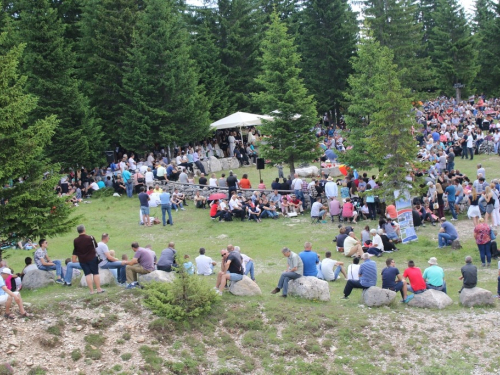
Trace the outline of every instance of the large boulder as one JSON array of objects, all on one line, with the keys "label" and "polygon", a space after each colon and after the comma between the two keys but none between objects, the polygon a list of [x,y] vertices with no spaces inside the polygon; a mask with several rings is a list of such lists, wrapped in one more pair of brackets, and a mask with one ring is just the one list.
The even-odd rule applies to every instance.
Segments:
[{"label": "large boulder", "polygon": [[[106,285],[110,285],[115,283],[115,279],[113,274],[109,269],[105,269],[99,268],[100,286]],[[80,281],[80,286],[83,287],[87,287],[87,283],[85,275],[83,275]]]},{"label": "large boulder", "polygon": [[230,169],[229,167],[229,163],[227,158],[218,159],[220,160],[222,170],[226,170]]},{"label": "large boulder", "polygon": [[247,276],[243,276],[242,280],[236,282],[232,281],[231,285],[229,290],[232,294],[240,296],[251,296],[262,295],[260,287],[252,280]]},{"label": "large boulder", "polygon": [[236,169],[240,167],[240,166],[239,162],[237,158],[233,157],[228,159],[229,168],[232,169]]},{"label": "large boulder", "polygon": [[303,276],[299,278],[294,280],[290,280],[288,286],[288,295],[300,297],[313,300],[328,301],[330,300],[330,295],[329,286],[327,281],[321,280],[316,277],[312,276]]},{"label": "large boulder", "polygon": [[444,292],[430,289],[422,293],[414,295],[413,299],[410,300],[408,304],[409,306],[414,307],[434,309],[443,309],[453,304],[452,299],[446,294]]},{"label": "large boulder", "polygon": [[315,166],[309,166],[311,167],[299,168],[295,169],[295,173],[297,173],[299,177],[314,177],[319,176],[319,171],[317,167]]},{"label": "large boulder", "polygon": [[218,172],[222,170],[222,165],[220,161],[216,157],[212,156],[209,159],[210,168],[210,172]]},{"label": "large boulder", "polygon": [[465,288],[461,291],[460,296],[460,302],[463,306],[467,307],[480,306],[495,306],[495,299],[490,291],[477,287],[473,288]]},{"label": "large boulder", "polygon": [[39,269],[28,272],[23,278],[22,283],[22,287],[26,289],[35,289],[42,288],[55,283],[56,275],[55,277],[55,272],[48,271],[37,270]]},{"label": "large boulder", "polygon": [[362,294],[364,303],[370,307],[374,307],[385,306],[389,305],[393,302],[396,297],[397,293],[393,291],[388,289],[383,289],[375,286],[364,290]]},{"label": "large boulder", "polygon": [[343,176],[343,175],[340,171],[339,167],[333,167],[329,168],[322,168],[321,171],[322,175],[327,175],[333,177]]},{"label": "large boulder", "polygon": [[147,274],[139,275],[138,278],[139,283],[147,283],[155,281],[160,282],[171,282],[174,280],[175,276],[174,272],[168,272],[160,270],[156,270]]}]

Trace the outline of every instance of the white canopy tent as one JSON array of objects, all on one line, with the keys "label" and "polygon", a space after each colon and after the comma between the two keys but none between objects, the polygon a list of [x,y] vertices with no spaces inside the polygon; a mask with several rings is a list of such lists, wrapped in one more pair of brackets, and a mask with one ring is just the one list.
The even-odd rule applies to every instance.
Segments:
[{"label": "white canopy tent", "polygon": [[272,117],[265,115],[260,115],[243,112],[237,112],[233,114],[217,121],[211,124],[210,128],[215,130],[232,128],[237,127],[255,126],[262,125],[262,119],[268,120],[272,120]]}]

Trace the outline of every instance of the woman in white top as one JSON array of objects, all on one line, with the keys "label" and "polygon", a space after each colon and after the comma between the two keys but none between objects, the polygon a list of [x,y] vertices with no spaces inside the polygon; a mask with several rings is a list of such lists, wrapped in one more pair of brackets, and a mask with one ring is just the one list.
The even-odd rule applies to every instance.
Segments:
[{"label": "woman in white top", "polygon": [[209,181],[209,186],[212,187],[218,187],[218,184],[216,176],[213,172]]},{"label": "woman in white top", "polygon": [[148,167],[147,171],[145,174],[145,180],[147,188],[154,185],[154,175],[151,169],[151,168]]}]

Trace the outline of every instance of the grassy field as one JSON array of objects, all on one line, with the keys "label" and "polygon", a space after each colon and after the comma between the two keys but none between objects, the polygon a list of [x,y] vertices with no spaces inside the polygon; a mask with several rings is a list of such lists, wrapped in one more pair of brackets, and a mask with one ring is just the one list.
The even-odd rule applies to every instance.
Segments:
[{"label": "grassy field", "polygon": [[[209,317],[179,326],[150,316],[149,330],[156,337],[141,353],[143,363],[156,363],[152,358],[162,357],[157,366],[144,373],[235,374],[245,373],[280,374],[375,374],[379,373],[438,374],[499,373],[500,357],[496,348],[498,308],[465,310],[456,303],[445,311],[421,311],[398,303],[389,308],[369,309],[360,305],[360,292],[355,290],[348,301],[339,301],[346,281],[330,282],[331,302],[320,303],[291,298],[284,300],[270,294],[287,264],[280,251],[284,245],[299,253],[307,240],[313,243],[313,249],[323,257],[325,251],[336,252],[332,240],[338,233],[337,224],[310,225],[309,215],[295,219],[265,220],[261,223],[235,221],[227,223],[211,222],[208,210],[195,209],[191,203],[184,211],[174,212],[174,227],[158,225],[150,228],[138,225],[139,202],[135,195],[133,199],[112,197],[96,199],[75,209],[75,213],[81,214],[88,233],[98,238],[103,231],[110,234],[109,247],[119,255],[126,253],[131,256],[130,242],[137,241],[143,246],[150,244],[157,254],[172,240],[181,254],[189,254],[193,260],[202,246],[216,262],[220,259],[219,250],[230,244],[241,246],[242,252],[256,260],[256,280],[263,292],[263,297],[244,299],[225,294],[222,302]],[[475,263],[479,263],[478,251],[472,236],[471,222],[462,214],[457,225],[463,234],[461,238],[463,249],[455,251],[436,249],[438,228],[429,226],[418,231],[419,241],[400,247],[401,251],[391,254],[401,272],[408,260],[413,259],[420,268],[426,268],[428,259],[434,255],[445,270],[449,296],[458,303],[460,268],[466,255],[472,255]],[[23,292],[23,296],[38,312],[48,310],[57,315],[73,304],[83,304],[86,308],[98,310],[111,303],[123,310],[146,314],[138,303],[140,295],[111,286],[107,295],[90,300],[85,289],[74,287],[66,289],[54,286],[43,290]],[[476,162],[482,162],[489,180],[498,174],[498,156],[480,156],[472,162],[458,159],[456,165],[464,174],[475,176]],[[72,233],[49,239],[49,255],[54,259],[64,259],[71,256],[73,239],[77,234],[75,229]],[[497,269],[479,270],[479,286],[495,292]],[[21,270],[29,251],[11,250],[7,252],[9,265],[17,271]],[[256,187],[259,174],[254,168],[238,169],[238,177],[247,172],[251,181]],[[277,175],[277,168],[263,170],[262,176],[267,186]],[[360,221],[356,227],[357,235],[365,225],[377,225],[373,222]],[[143,364],[121,366],[132,374]],[[385,265],[384,257],[376,260],[379,273]],[[349,263],[349,259],[334,253],[333,258]],[[209,277],[206,282],[215,284],[215,278]],[[489,348],[487,355],[482,356],[484,348]]]}]

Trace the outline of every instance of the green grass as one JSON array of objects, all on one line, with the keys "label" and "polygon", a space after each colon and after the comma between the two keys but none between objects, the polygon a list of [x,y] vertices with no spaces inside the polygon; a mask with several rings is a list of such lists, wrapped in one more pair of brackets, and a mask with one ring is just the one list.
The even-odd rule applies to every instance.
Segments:
[{"label": "green grass", "polygon": [[[360,293],[356,289],[348,301],[339,302],[346,281],[329,283],[331,302],[322,303],[293,298],[285,300],[270,294],[287,264],[280,250],[284,245],[296,252],[302,251],[304,242],[311,241],[314,249],[323,257],[326,250],[334,252],[333,258],[349,264],[350,260],[336,253],[332,240],[339,232],[335,224],[311,225],[308,215],[297,219],[264,220],[261,224],[236,221],[229,223],[212,223],[207,210],[195,209],[191,203],[184,212],[174,212],[174,227],[155,226],[149,229],[138,225],[138,201],[135,195],[133,199],[110,197],[93,199],[91,204],[83,204],[74,211],[84,215],[87,232],[98,238],[103,231],[110,234],[109,246],[119,257],[123,254],[133,255],[129,245],[136,240],[143,246],[151,244],[157,255],[173,240],[180,254],[189,254],[193,262],[200,247],[205,247],[208,253],[216,262],[220,261],[219,250],[230,244],[241,246],[242,252],[255,259],[257,281],[263,293],[261,297],[235,298],[226,292],[209,316],[182,322],[153,317],[149,322],[149,333],[154,335],[155,346],[140,346],[141,363],[135,372],[154,373],[166,372],[184,374],[196,373],[219,374],[261,373],[286,374],[379,374],[414,373],[416,366],[425,374],[449,374],[455,366],[462,375],[472,373],[475,356],[455,357],[447,351],[437,363],[429,352],[429,347],[447,347],[452,343],[467,340],[482,343],[492,335],[485,327],[466,327],[467,321],[462,315],[469,311],[456,303],[444,311],[421,311],[396,303],[389,308],[373,309],[360,308]],[[141,292],[124,290],[112,285],[104,295],[89,296],[87,289],[77,287],[75,282],[73,287],[65,288],[55,285],[36,291],[22,290],[23,300],[33,303],[29,310],[41,316],[46,313],[61,319],[77,304],[97,311],[94,319],[71,318],[68,326],[84,325],[102,330],[119,320],[114,306],[137,316],[143,313]],[[461,241],[464,248],[456,251],[436,249],[438,229],[430,225],[418,231],[419,241],[399,247],[402,251],[391,254],[400,270],[404,270],[407,260],[412,259],[424,270],[430,256],[436,256],[440,265],[444,268],[450,297],[457,303],[461,283],[458,279],[465,255],[472,255],[478,264],[477,248],[471,235]],[[69,355],[76,362],[85,354],[87,364],[109,355],[128,361],[133,354],[112,354],[113,347],[95,330],[85,340],[85,351],[75,350]],[[457,160],[457,168],[473,177],[477,162],[483,162],[489,179],[493,177],[499,157],[479,156],[473,162]],[[54,259],[65,259],[69,254],[76,231],[50,240],[49,255]],[[455,330],[455,324],[442,324],[442,333],[431,338],[424,334],[425,325],[417,325],[418,319],[423,323],[427,318],[456,322],[465,327],[461,337]],[[481,287],[496,291],[496,269],[480,270],[479,282]],[[8,251],[8,262],[17,271],[21,269],[28,251]],[[43,339],[50,346],[60,346],[59,337],[64,327],[57,324],[46,329],[52,334]],[[490,372],[500,368],[500,358],[494,355],[481,359]],[[252,168],[237,170],[238,177],[247,172],[253,184],[258,184],[258,172]],[[133,335],[125,331],[115,342],[124,350]],[[277,169],[267,169],[261,173],[267,186],[277,174]],[[406,365],[398,366],[384,362],[385,355],[395,358],[401,357]],[[404,337],[401,349],[386,330],[390,329]],[[357,235],[366,224],[373,226],[376,222],[362,222],[356,226]],[[215,286],[215,276],[202,278],[208,285]],[[384,257],[376,260],[379,273],[385,265]],[[164,348],[169,354],[168,362],[162,355]],[[97,318],[101,312],[106,312],[106,319]],[[492,309],[474,309],[477,314]],[[468,220],[462,215],[460,226]],[[209,349],[213,354],[207,359]]]}]

